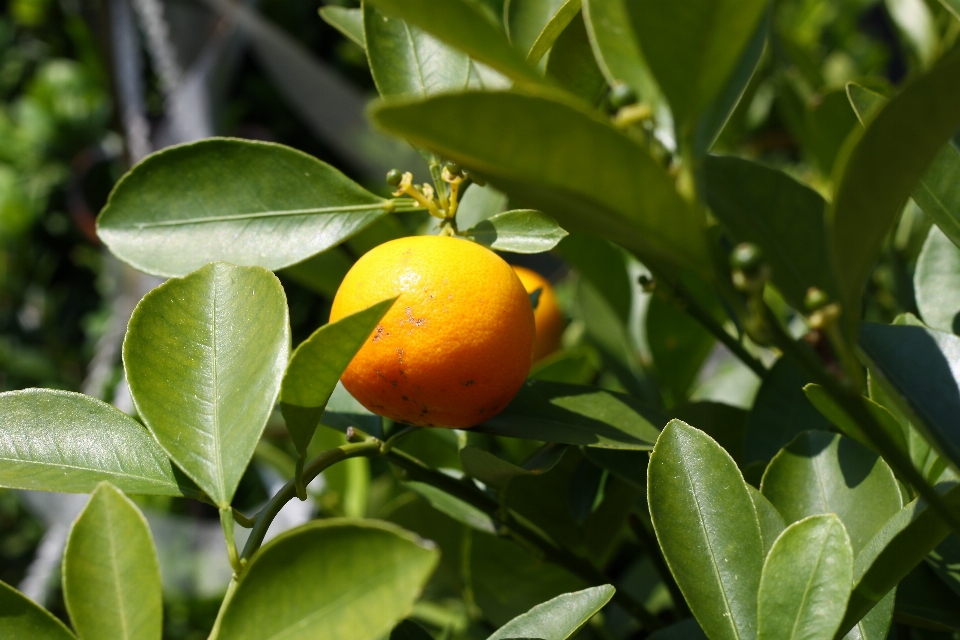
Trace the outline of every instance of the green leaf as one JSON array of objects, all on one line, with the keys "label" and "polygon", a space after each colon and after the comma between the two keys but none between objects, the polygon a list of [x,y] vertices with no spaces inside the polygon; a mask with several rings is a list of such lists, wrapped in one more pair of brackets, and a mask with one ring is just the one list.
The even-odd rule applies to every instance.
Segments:
[{"label": "green leaf", "polygon": [[319,14],[323,20],[336,29],[343,35],[362,48],[366,49],[362,9],[333,6],[324,6],[319,9]]},{"label": "green leaf", "polygon": [[854,336],[859,322],[862,290],[872,271],[884,241],[904,204],[939,153],[960,125],[960,50],[945,55],[928,73],[915,79],[879,110],[863,131],[855,131],[847,141],[837,160],[834,174],[835,194],[827,216],[829,240],[835,272],[839,284],[846,334]]},{"label": "green leaf", "polygon": [[960,0],[940,0],[940,2],[955,18],[960,19]]},{"label": "green leaf", "polygon": [[615,591],[613,585],[604,585],[586,589],[581,591],[558,596],[535,607],[526,613],[513,619],[490,636],[487,640],[504,640],[520,638],[536,638],[544,640],[565,640],[573,635],[610,601]]},{"label": "green leaf", "polygon": [[218,637],[231,640],[333,640],[338,639],[375,640],[388,633],[397,623],[408,615],[437,564],[439,555],[434,546],[393,525],[379,521],[328,519],[309,523],[279,536],[265,545],[254,555],[231,598],[226,602]]},{"label": "green leaf", "polygon": [[661,117],[661,107],[665,105],[665,101],[641,51],[631,18],[631,11],[635,6],[635,0],[584,0],[583,5],[583,15],[587,31],[599,68],[611,86],[624,82],[635,91],[640,100],[650,105],[657,115]]},{"label": "green leaf", "polygon": [[520,83],[542,84],[544,80],[539,76],[534,68],[526,63],[525,56],[512,46],[492,15],[480,9],[478,5],[468,0],[366,0],[387,14],[401,18],[408,24],[419,28],[449,45],[462,51],[474,59],[489,66]]},{"label": "green leaf", "polygon": [[[397,102],[375,106],[371,116],[383,128],[478,173],[520,205],[540,210],[556,217],[567,228],[586,230],[637,252],[640,258],[653,261],[662,260],[708,273],[706,245],[701,217],[681,198],[663,167],[646,151],[605,121],[559,93],[543,90],[537,94],[512,92],[480,93],[471,92],[433,97],[421,102]],[[556,131],[565,132],[562,148],[546,142],[555,139]]]},{"label": "green leaf", "polygon": [[657,631],[649,636],[649,640],[707,640],[707,636],[703,632],[696,620],[693,618],[688,618],[675,624]]},{"label": "green leaf", "polygon": [[129,386],[138,412],[162,448],[219,507],[228,507],[277,399],[290,348],[289,322],[285,294],[276,276],[262,268],[213,263],[183,278],[173,278],[146,295],[133,312],[123,344],[123,360]]},{"label": "green leaf", "polygon": [[786,524],[779,512],[765,496],[758,490],[752,486],[747,485],[748,490],[755,507],[760,525],[761,535],[764,547],[764,558],[768,555],[774,543],[778,537],[786,528]]},{"label": "green leaf", "polygon": [[213,138],[172,147],[148,156],[117,183],[97,221],[97,234],[116,256],[140,270],[163,276],[183,276],[214,260],[277,269],[296,264],[347,239],[390,210],[391,203],[363,189],[334,168],[306,154],[278,144],[222,138]]},{"label": "green leaf", "polygon": [[199,497],[200,492],[171,462],[147,431],[130,417],[100,400],[77,393],[47,389],[28,389],[0,394],[0,414],[5,418],[0,434],[0,486],[7,488],[78,493],[89,493],[102,481],[107,480],[131,494]]},{"label": "green leaf", "polygon": [[[804,387],[804,392],[813,405],[832,423],[840,429],[846,436],[854,439],[868,447],[872,447],[870,440],[863,432],[856,421],[847,414],[820,385],[809,384]],[[893,415],[887,409],[868,398],[864,398],[864,403],[873,414],[879,424],[902,452],[909,453],[907,438],[901,425]]]},{"label": "green leaf", "polygon": [[388,640],[433,640],[433,637],[425,630],[421,626],[410,620],[404,620],[392,630]]},{"label": "green leaf", "polygon": [[770,267],[772,279],[791,306],[803,312],[806,292],[811,287],[817,287],[836,298],[837,290],[830,266],[824,222],[826,203],[818,193],[778,170],[744,159],[728,156],[707,156],[703,166],[707,200],[713,212],[731,233],[733,242],[753,242],[761,248]]},{"label": "green leaf", "polygon": [[648,471],[648,500],[652,521],[664,556],[694,616],[712,640],[738,639],[756,635],[757,595],[763,562],[763,546],[759,521],[746,484],[731,457],[707,435],[677,420],[673,420],[664,429],[651,456]]},{"label": "green leaf", "polygon": [[692,128],[695,121],[721,92],[735,70],[757,29],[767,8],[767,0],[692,0],[684,3],[666,2],[659,0],[637,0],[634,12],[634,23],[644,56],[672,108],[679,131]]},{"label": "green leaf", "polygon": [[460,90],[466,87],[471,71],[471,61],[467,55],[449,46],[415,26],[409,25],[400,18],[386,16],[368,2],[363,5],[363,27],[370,70],[380,95],[384,97],[406,95],[421,97],[440,92]]},{"label": "green leaf", "polygon": [[933,570],[922,562],[902,581],[897,590],[894,614],[899,622],[922,628],[947,632],[960,631],[960,598],[952,591],[943,588],[943,584]]},{"label": "green leaf", "polygon": [[[955,245],[960,246],[960,185],[960,154],[952,144],[945,144],[910,195],[914,200]],[[885,97],[851,82],[848,86],[848,97],[862,123],[867,123],[887,101]]]},{"label": "green leaf", "polygon": [[[839,632],[844,633],[852,627],[875,607],[878,611],[889,600],[889,607],[892,611],[893,604],[891,591],[935,548],[949,535],[950,530],[937,513],[922,500],[918,499],[910,503],[890,518],[857,556],[854,565],[854,588]],[[936,487],[948,506],[956,510],[960,504],[960,488],[954,483],[942,483]]]},{"label": "green leaf", "polygon": [[546,252],[552,249],[568,234],[550,217],[538,211],[532,210],[514,210],[500,213],[482,221],[462,233],[468,239],[494,250],[530,254]]},{"label": "green leaf", "polygon": [[936,226],[932,226],[918,258],[914,279],[917,306],[925,324],[934,329],[951,333],[960,333],[960,249]]},{"label": "green leaf", "polygon": [[381,319],[395,302],[395,298],[380,302],[366,309],[319,328],[293,352],[282,381],[280,393],[280,408],[298,454],[305,455],[310,442],[331,396],[341,375],[363,344],[373,333]]},{"label": "green leaf", "polygon": [[960,597],[960,540],[955,536],[949,536],[934,549],[926,558],[927,563],[937,574],[943,582],[947,584],[956,595]]},{"label": "green leaf", "polygon": [[461,523],[476,530],[492,534],[496,533],[497,528],[496,524],[488,514],[450,494],[442,490],[421,482],[406,482],[404,485],[422,497],[435,509]]},{"label": "green leaf", "polygon": [[645,319],[647,340],[656,369],[657,377],[668,406],[678,404],[686,400],[689,392],[703,364],[715,345],[716,339],[702,324],[687,313],[660,296],[652,296]]},{"label": "green leaf", "polygon": [[75,640],[75,637],[60,620],[15,589],[0,581],[0,636],[14,640]]},{"label": "green leaf", "polygon": [[[902,506],[902,500],[895,476],[885,462],[874,452],[853,440],[839,435],[820,431],[811,431],[800,434],[771,461],[762,479],[761,491],[777,509],[789,525],[808,516],[829,513],[837,514],[847,529],[854,551],[859,553],[871,539]],[[864,504],[869,504],[871,509],[862,509]]]},{"label": "green leaf", "polygon": [[594,235],[579,233],[573,233],[564,238],[557,247],[556,252],[574,267],[578,273],[588,281],[608,304],[621,324],[625,324],[629,321],[633,302],[633,287],[627,267],[624,251],[615,245]]},{"label": "green leaf", "polygon": [[745,462],[768,461],[800,433],[807,430],[826,430],[830,425],[805,396],[803,389],[810,380],[787,358],[782,358],[773,365],[764,378],[751,411],[747,418],[744,458]]},{"label": "green leaf", "polygon": [[[593,105],[599,104],[607,87],[606,81],[596,62],[582,15],[578,13],[556,38],[547,61],[546,74],[555,79],[562,87]],[[568,5],[577,0],[568,0]]]},{"label": "green leaf", "polygon": [[469,228],[480,222],[506,210],[508,203],[507,197],[488,185],[481,186],[473,182],[463,195],[457,209],[456,219],[460,228]]},{"label": "green leaf", "polygon": [[833,514],[808,517],[790,525],[776,541],[765,562],[758,595],[758,640],[792,640],[802,638],[831,638],[840,625],[850,593],[854,559],[850,541],[841,521]]},{"label": "green leaf", "polygon": [[690,402],[671,408],[670,417],[678,419],[703,431],[724,448],[739,465],[742,464],[744,439],[746,424],[747,412],[741,408],[717,402],[708,401]]},{"label": "green leaf", "polygon": [[860,345],[872,364],[872,369],[881,374],[896,392],[896,401],[918,419],[911,419],[911,424],[922,432],[926,439],[957,466],[960,462],[960,431],[956,430],[955,419],[960,409],[960,391],[958,387],[960,360],[960,337],[918,326],[904,326],[864,323],[861,332]]},{"label": "green leaf", "polygon": [[471,429],[471,431],[531,440],[616,449],[650,450],[659,435],[659,426],[668,421],[655,410],[644,405],[633,397],[593,387],[541,381],[527,381],[510,404],[497,416]]},{"label": "green leaf", "polygon": [[72,526],[64,553],[62,574],[64,599],[72,623],[81,639],[102,640],[160,640],[163,618],[162,584],[155,546],[147,522],[136,506],[116,488],[105,482],[97,487],[86,506]]},{"label": "green leaf", "polygon": [[504,5],[504,15],[507,34],[512,44],[522,52],[526,52],[526,59],[529,64],[535,65],[551,47],[559,35],[580,11],[581,0],[507,0]]},{"label": "green leaf", "polygon": [[465,472],[470,476],[476,478],[485,484],[504,490],[514,478],[529,475],[539,475],[550,471],[560,460],[566,451],[566,447],[561,445],[548,445],[521,467],[504,460],[486,451],[473,446],[467,445],[459,450],[459,456]]}]

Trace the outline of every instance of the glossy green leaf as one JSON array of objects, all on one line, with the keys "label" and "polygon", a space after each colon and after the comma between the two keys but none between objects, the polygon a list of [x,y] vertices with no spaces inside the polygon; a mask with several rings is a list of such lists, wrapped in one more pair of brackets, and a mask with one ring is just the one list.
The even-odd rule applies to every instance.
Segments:
[{"label": "glossy green leaf", "polygon": [[[951,144],[946,144],[939,152],[911,194],[914,200],[952,242],[960,247],[960,152]],[[888,101],[885,97],[854,83],[850,83],[847,90],[850,101],[862,123],[869,122],[876,113]]]},{"label": "glossy green leaf", "polygon": [[439,555],[434,546],[395,526],[384,522],[329,519],[309,523],[275,538],[259,550],[242,576],[236,590],[225,606],[217,638],[233,640],[334,640],[344,638],[359,640],[377,640],[407,616],[437,564]]},{"label": "glossy green leaf", "polygon": [[742,462],[747,412],[740,408],[718,402],[706,401],[690,402],[674,407],[670,411],[670,417],[678,419],[705,432],[730,454],[739,466]]},{"label": "glossy green leaf", "polygon": [[768,461],[800,433],[807,430],[826,430],[830,425],[805,396],[803,389],[810,380],[787,358],[782,358],[773,365],[764,378],[747,421],[744,457],[745,462]]},{"label": "glossy green leaf", "polygon": [[511,43],[525,55],[528,63],[537,64],[559,35],[579,11],[581,4],[580,0],[507,0],[504,5],[504,16],[507,33]]},{"label": "glossy green leaf", "polygon": [[362,48],[366,48],[363,21],[363,14],[361,9],[336,6],[324,6],[319,9],[319,14],[323,20],[333,27],[350,40]]},{"label": "glossy green leaf", "polygon": [[473,241],[494,250],[529,254],[546,252],[552,249],[568,234],[549,216],[534,210],[511,210],[490,217],[463,232],[464,236]]},{"label": "glossy green leaf", "polygon": [[914,279],[917,306],[925,324],[933,329],[953,333],[960,333],[960,249],[936,226],[932,226],[918,258]]},{"label": "glossy green leaf", "polygon": [[767,0],[698,0],[679,3],[660,0],[638,0],[634,9],[635,25],[643,54],[671,107],[680,130],[693,126],[695,121],[721,92],[734,71],[763,17],[767,7]]},{"label": "glossy green leaf", "polygon": [[758,640],[793,640],[803,638],[831,638],[840,625],[850,593],[854,558],[850,541],[842,522],[833,514],[808,517],[790,525],[777,540],[765,561],[758,596]]},{"label": "glossy green leaf", "polygon": [[[648,152],[594,114],[551,90],[535,94],[513,92],[477,93],[437,96],[421,102],[400,102],[376,106],[371,115],[381,127],[485,177],[497,188],[507,193],[515,203],[542,211],[557,218],[565,228],[587,230],[637,252],[642,259],[666,261],[707,272],[707,255],[702,220],[678,194],[672,181],[661,166]],[[564,131],[563,149],[546,142],[555,139],[555,131]]]},{"label": "glossy green leaf", "polygon": [[538,75],[534,68],[526,63],[524,55],[510,44],[491,12],[483,11],[478,4],[467,0],[367,0],[387,14],[401,18],[411,26],[415,26],[518,82],[536,84],[543,84],[543,78]]},{"label": "glossy green leaf", "polygon": [[290,336],[286,297],[277,277],[262,268],[213,263],[183,278],[173,278],[143,297],[132,315],[123,345],[123,360],[130,389],[139,413],[161,447],[219,507],[228,507],[274,406],[289,356]]},{"label": "glossy green leaf", "polygon": [[319,328],[293,352],[282,381],[280,393],[280,407],[288,430],[299,454],[304,455],[340,377],[350,362],[366,341],[373,333],[381,319],[395,302],[395,298],[380,302],[366,309]]},{"label": "glossy green leaf", "polygon": [[[917,499],[907,505],[890,518],[857,556],[854,565],[854,587],[840,631],[845,633],[876,606],[878,610],[886,604],[892,611],[893,604],[891,591],[917,565],[950,534],[950,528],[924,501]],[[942,483],[935,488],[943,495],[944,502],[955,510],[960,505],[960,488],[954,483]]]},{"label": "glossy green leaf", "polygon": [[946,632],[960,631],[960,598],[952,591],[943,588],[943,584],[934,571],[922,562],[901,582],[897,589],[895,608],[895,615],[898,621],[912,626]]},{"label": "glossy green leaf", "polygon": [[768,555],[774,543],[778,537],[786,528],[786,524],[779,512],[765,496],[757,489],[752,486],[748,485],[748,490],[755,507],[760,525],[761,535],[764,547],[764,558]]},{"label": "glossy green leaf", "polygon": [[957,386],[960,375],[960,338],[951,334],[915,326],[902,326],[865,323],[861,331],[861,347],[873,365],[872,369],[881,374],[896,392],[897,398],[917,419],[911,421],[941,453],[949,458],[955,466],[960,464],[960,433],[955,426],[955,418],[960,410],[960,391]]},{"label": "glossy green leaf", "polygon": [[390,632],[389,640],[433,640],[432,636],[418,624],[410,620],[404,620]]},{"label": "glossy green leaf", "polygon": [[703,166],[707,200],[713,212],[730,232],[734,242],[753,242],[761,248],[770,267],[772,280],[794,309],[804,310],[804,298],[809,287],[817,287],[835,297],[837,289],[830,266],[824,222],[826,203],[818,193],[780,171],[749,160],[728,156],[707,156]]},{"label": "glossy green leaf", "polygon": [[501,413],[470,431],[539,441],[617,449],[650,450],[659,435],[659,426],[667,421],[659,412],[629,396],[592,387],[541,381],[527,381],[513,400]]},{"label": "glossy green leaf", "polygon": [[127,415],[100,400],[77,393],[47,389],[29,389],[0,394],[0,415],[4,416],[0,435],[0,486],[7,488],[78,493],[89,493],[102,481],[107,480],[131,494],[176,496],[180,495],[199,496],[199,490],[172,463],[147,430]]},{"label": "glossy green leaf", "polygon": [[459,450],[460,460],[466,473],[488,485],[504,490],[514,478],[529,475],[538,475],[548,472],[559,462],[566,450],[566,446],[558,445],[548,445],[521,467],[513,464],[486,451],[473,446],[468,445]]},{"label": "glossy green leaf", "polygon": [[363,189],[334,168],[306,154],[278,144],[223,138],[213,138],[165,149],[147,157],[118,182],[97,221],[97,234],[116,256],[140,270],[163,276],[183,276],[213,261],[277,269],[296,264],[341,242],[389,211],[391,203]]},{"label": "glossy green leaf", "polygon": [[509,198],[489,185],[481,186],[473,182],[463,194],[457,210],[456,220],[460,228],[469,228],[480,222],[506,210]]},{"label": "glossy green leaf", "polygon": [[615,591],[613,585],[602,585],[577,592],[564,594],[538,605],[526,613],[515,618],[489,636],[488,640],[506,640],[520,638],[536,638],[544,640],[565,640],[573,635],[610,601]]},{"label": "glossy green leaf", "polygon": [[853,133],[837,160],[835,172],[835,194],[827,215],[829,240],[835,272],[839,284],[846,332],[852,336],[859,322],[862,290],[873,268],[883,243],[904,204],[939,153],[960,125],[960,51],[953,51],[941,59],[928,73],[915,79],[878,111],[864,130]]},{"label": "glossy green leaf", "polygon": [[[599,104],[607,87],[606,81],[596,62],[582,15],[578,13],[557,37],[547,61],[546,74],[558,81],[562,87],[591,104]],[[568,0],[568,5],[576,0]]]},{"label": "glossy green leaf", "polygon": [[491,534],[496,533],[497,527],[490,515],[450,494],[431,485],[419,482],[406,482],[405,486],[424,498],[433,508],[445,514],[460,523],[477,530]]},{"label": "glossy green leaf", "polygon": [[81,639],[100,640],[160,640],[163,618],[162,584],[155,546],[147,522],[136,506],[118,490],[107,482],[97,487],[86,506],[72,526],[64,553],[62,574],[64,599],[72,623]]},{"label": "glossy green leaf", "polygon": [[466,87],[471,70],[471,61],[467,55],[449,46],[415,26],[409,25],[400,18],[386,16],[368,2],[363,5],[363,26],[370,70],[380,95],[385,97],[407,95],[421,97],[440,92],[461,90]]},{"label": "glossy green leaf", "polygon": [[[800,434],[771,461],[763,477],[761,491],[777,509],[789,525],[808,516],[829,513],[837,513],[847,530],[854,550],[857,554],[902,506],[901,496],[896,479],[887,464],[874,452],[853,440],[836,434],[820,431],[811,431]],[[863,504],[871,504],[871,509],[862,509]]]},{"label": "glossy green leaf", "polygon": [[0,581],[0,636],[14,640],[75,640],[75,637],[60,620],[15,589]]},{"label": "glossy green leaf", "polygon": [[[847,436],[856,440],[862,444],[872,447],[871,441],[863,432],[856,421],[847,414],[820,385],[810,384],[804,387],[804,392],[813,405],[819,410],[821,414],[837,427]],[[907,438],[901,425],[889,411],[869,398],[865,398],[864,403],[873,414],[879,424],[902,452],[909,452]]]},{"label": "glossy green leaf", "polygon": [[624,83],[631,87],[642,101],[648,104],[660,115],[659,107],[665,103],[659,87],[644,58],[633,26],[629,9],[636,5],[629,0],[583,0],[583,15],[587,31],[599,68],[611,86]]},{"label": "glossy green leaf", "polygon": [[648,471],[648,502],[655,531],[665,558],[692,612],[709,637],[714,640],[737,639],[756,636],[757,595],[763,562],[763,545],[758,517],[745,482],[731,457],[707,435],[677,420],[673,420],[664,429],[651,456]]}]

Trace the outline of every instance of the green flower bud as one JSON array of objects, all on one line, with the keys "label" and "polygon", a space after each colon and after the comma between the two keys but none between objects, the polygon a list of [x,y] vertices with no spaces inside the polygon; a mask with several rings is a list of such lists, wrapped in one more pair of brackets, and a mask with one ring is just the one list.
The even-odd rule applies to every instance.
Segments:
[{"label": "green flower bud", "polygon": [[397,169],[391,169],[386,176],[386,181],[388,185],[395,187],[399,186],[402,180],[402,173]]},{"label": "green flower bud", "polygon": [[633,104],[638,101],[637,95],[631,87],[624,83],[616,83],[611,89],[609,99],[611,106],[615,109],[619,109]]}]

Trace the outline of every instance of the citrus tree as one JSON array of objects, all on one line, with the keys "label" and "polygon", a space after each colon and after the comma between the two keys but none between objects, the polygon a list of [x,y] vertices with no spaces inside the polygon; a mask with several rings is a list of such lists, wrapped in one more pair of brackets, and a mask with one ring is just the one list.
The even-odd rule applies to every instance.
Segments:
[{"label": "citrus tree", "polygon": [[[149,156],[119,181],[98,220],[98,236],[118,258],[140,270],[170,279],[141,299],[122,345],[124,372],[138,415],[131,417],[92,397],[44,388],[0,394],[0,486],[93,494],[70,531],[63,560],[63,593],[72,629],[0,582],[0,629],[4,638],[160,638],[163,618],[160,571],[150,531],[132,496],[175,496],[201,501],[218,509],[233,572],[211,638],[426,639],[430,627],[446,638],[794,638],[886,638],[894,620],[913,637],[946,637],[960,629],[959,533],[960,297],[960,156],[950,141],[960,126],[960,51],[949,47],[958,30],[955,2],[938,11],[944,37],[917,55],[917,71],[898,89],[867,77],[794,112],[810,171],[785,171],[740,155],[722,154],[762,95],[775,13],[766,0],[509,0],[500,16],[479,0],[371,0],[359,8],[326,7],[320,15],[365,51],[380,97],[368,113],[375,125],[418,149],[424,163],[388,173],[389,191],[358,184],[328,164],[281,145],[224,138],[177,146]],[[926,233],[915,271],[916,313],[892,316],[878,279],[894,258],[888,237],[909,237]],[[275,272],[331,295],[330,321],[293,349],[286,292]],[[343,487],[339,512],[266,539],[283,505],[316,492],[319,477]],[[288,482],[253,515],[233,507],[238,487],[255,454],[287,472]],[[555,291],[534,273],[512,270],[497,253],[532,254],[555,251],[580,273],[580,287]],[[711,351],[738,371],[725,384],[755,389],[735,407],[693,389]],[[279,446],[262,438],[277,409],[288,434]],[[347,241],[364,254],[354,265],[338,247]],[[558,305],[577,317],[564,332]],[[803,52],[799,39],[774,44]],[[642,321],[645,347],[631,338]]]}]

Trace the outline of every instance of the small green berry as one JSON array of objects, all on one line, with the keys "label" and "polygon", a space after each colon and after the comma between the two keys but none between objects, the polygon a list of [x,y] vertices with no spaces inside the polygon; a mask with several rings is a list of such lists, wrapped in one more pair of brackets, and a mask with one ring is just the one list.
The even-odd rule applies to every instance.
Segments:
[{"label": "small green berry", "polygon": [[386,181],[388,185],[395,187],[399,186],[402,180],[403,174],[397,169],[391,169],[386,176]]},{"label": "small green berry", "polygon": [[448,173],[454,176],[461,175],[462,171],[461,167],[455,163],[451,162],[447,162],[444,166]]},{"label": "small green berry", "polygon": [[751,273],[756,272],[763,262],[763,255],[761,249],[756,245],[752,243],[741,243],[735,247],[730,257],[730,264],[733,269],[742,271],[746,273]]},{"label": "small green berry", "polygon": [[634,90],[628,85],[624,83],[618,83],[611,88],[609,99],[611,106],[615,109],[619,109],[634,104],[639,100]]},{"label": "small green berry", "polygon": [[826,306],[830,300],[829,295],[821,289],[814,287],[810,287],[806,293],[804,301],[804,305],[808,311],[816,311]]}]

